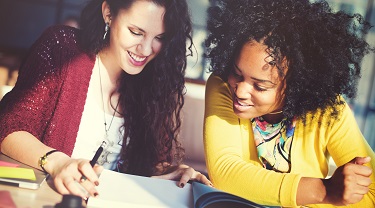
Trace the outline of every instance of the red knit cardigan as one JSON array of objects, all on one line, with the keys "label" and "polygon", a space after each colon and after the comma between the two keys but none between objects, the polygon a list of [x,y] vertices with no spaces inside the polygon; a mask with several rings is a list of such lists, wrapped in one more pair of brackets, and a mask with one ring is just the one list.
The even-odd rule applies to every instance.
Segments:
[{"label": "red knit cardigan", "polygon": [[71,156],[74,147],[80,122],[82,115],[87,94],[89,83],[95,61],[95,56],[84,53],[79,47],[77,43],[77,34],[79,30],[62,25],[49,27],[33,45],[28,56],[23,63],[20,69],[17,83],[13,90],[4,96],[0,103],[0,142],[8,135],[13,132],[20,131],[26,131],[30,133],[47,145]]}]

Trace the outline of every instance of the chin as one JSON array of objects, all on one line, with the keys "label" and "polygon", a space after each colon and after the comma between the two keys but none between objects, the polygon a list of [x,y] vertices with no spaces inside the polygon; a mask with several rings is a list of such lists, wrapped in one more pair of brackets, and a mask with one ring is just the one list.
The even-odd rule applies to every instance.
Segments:
[{"label": "chin", "polygon": [[251,112],[247,111],[240,111],[233,106],[233,110],[234,112],[239,118],[244,119],[250,119],[261,116],[259,115],[257,115]]},{"label": "chin", "polygon": [[239,118],[244,119],[249,119],[252,117],[248,117],[250,116],[245,112],[241,112],[235,109],[234,108],[234,112]]},{"label": "chin", "polygon": [[130,75],[137,75],[141,73],[142,71],[143,70],[137,71],[132,71],[126,70],[128,71],[124,71]]},{"label": "chin", "polygon": [[128,74],[132,75],[136,75],[142,72],[144,68],[145,67],[137,67],[131,66],[127,66],[124,71]]}]

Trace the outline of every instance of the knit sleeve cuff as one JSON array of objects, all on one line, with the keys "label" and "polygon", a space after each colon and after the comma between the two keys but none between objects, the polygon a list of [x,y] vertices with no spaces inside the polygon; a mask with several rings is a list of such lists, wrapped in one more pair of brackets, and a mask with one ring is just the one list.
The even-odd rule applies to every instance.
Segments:
[{"label": "knit sleeve cuff", "polygon": [[281,187],[280,192],[280,202],[282,206],[289,207],[298,207],[296,202],[296,198],[298,186],[300,180],[302,176],[298,174],[285,174],[284,177]]}]

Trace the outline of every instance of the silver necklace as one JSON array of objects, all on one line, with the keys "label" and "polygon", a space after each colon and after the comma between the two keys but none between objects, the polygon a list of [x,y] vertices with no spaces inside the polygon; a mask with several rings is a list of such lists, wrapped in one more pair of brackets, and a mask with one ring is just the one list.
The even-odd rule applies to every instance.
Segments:
[{"label": "silver necklace", "polygon": [[100,60],[100,58],[98,54],[97,56],[98,64],[99,76],[100,86],[101,96],[103,112],[104,127],[105,131],[105,136],[107,141],[109,141],[108,138],[108,131],[109,131],[113,121],[119,105],[119,100],[117,103],[113,114],[110,122],[108,128],[107,127],[107,123],[105,115],[104,100],[102,84],[101,75]]}]

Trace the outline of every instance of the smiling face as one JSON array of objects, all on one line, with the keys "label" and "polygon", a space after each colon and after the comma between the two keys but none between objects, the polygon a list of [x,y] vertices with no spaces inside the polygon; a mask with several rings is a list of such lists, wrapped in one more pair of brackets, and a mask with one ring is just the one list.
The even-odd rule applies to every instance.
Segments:
[{"label": "smiling face", "polygon": [[278,75],[277,67],[273,63],[272,59],[266,51],[267,47],[259,42],[252,41],[245,44],[240,51],[236,59],[232,70],[228,78],[228,82],[231,88],[233,96],[233,108],[235,113],[241,118],[249,119],[269,114],[273,112],[280,111],[282,108],[282,102],[280,96],[282,85],[282,81]]},{"label": "smiling face", "polygon": [[114,17],[111,16],[109,6],[105,1],[103,4],[103,11],[104,21],[110,23],[110,43],[108,47],[104,49],[107,59],[106,63],[111,66],[107,67],[123,70],[129,74],[139,74],[149,62],[156,57],[162,48],[164,28],[163,16],[165,12],[165,8],[149,1],[142,1],[138,0],[133,3],[129,9],[123,9]]}]

